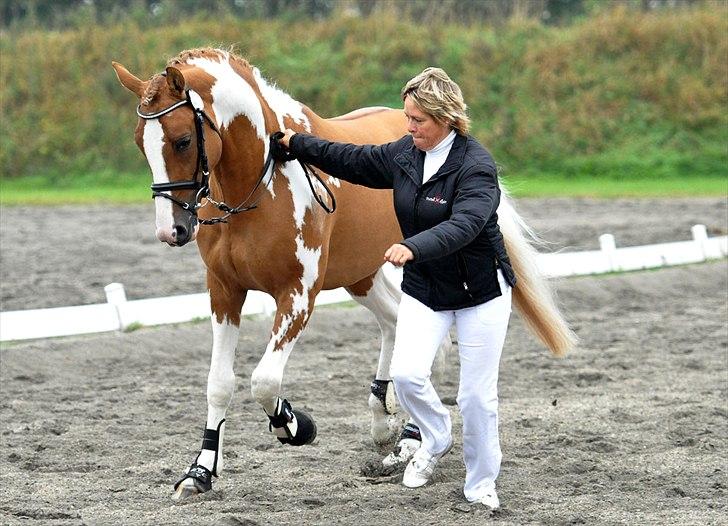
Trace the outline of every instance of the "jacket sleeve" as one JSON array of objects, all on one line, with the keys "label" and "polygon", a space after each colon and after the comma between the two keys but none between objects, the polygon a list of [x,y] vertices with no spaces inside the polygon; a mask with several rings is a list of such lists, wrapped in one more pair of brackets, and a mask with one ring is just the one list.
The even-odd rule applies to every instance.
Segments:
[{"label": "jacket sleeve", "polygon": [[414,253],[414,262],[420,262],[442,257],[457,251],[465,246],[475,239],[485,226],[491,216],[497,209],[500,197],[500,192],[495,175],[484,171],[476,171],[462,177],[454,196],[452,211],[450,218],[429,229],[419,233],[402,241]]},{"label": "jacket sleeve", "polygon": [[302,133],[296,133],[289,141],[289,151],[303,162],[312,164],[332,176],[356,184],[379,189],[393,189],[393,177],[394,169],[392,160],[395,153],[397,142],[380,145],[360,145],[332,142]]}]

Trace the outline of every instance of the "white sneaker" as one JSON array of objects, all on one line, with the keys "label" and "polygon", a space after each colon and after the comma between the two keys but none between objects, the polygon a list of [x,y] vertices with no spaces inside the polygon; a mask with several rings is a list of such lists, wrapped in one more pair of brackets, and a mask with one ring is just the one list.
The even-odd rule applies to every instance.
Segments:
[{"label": "white sneaker", "polygon": [[416,451],[412,459],[407,466],[404,473],[402,482],[404,486],[411,488],[418,488],[425,485],[431,478],[439,459],[449,452],[452,447],[452,440],[447,448],[440,455],[430,455],[428,451],[421,447]]},{"label": "white sneaker", "polygon": [[500,502],[495,489],[493,489],[477,500],[470,502],[482,504],[487,508],[493,510],[500,508]]}]

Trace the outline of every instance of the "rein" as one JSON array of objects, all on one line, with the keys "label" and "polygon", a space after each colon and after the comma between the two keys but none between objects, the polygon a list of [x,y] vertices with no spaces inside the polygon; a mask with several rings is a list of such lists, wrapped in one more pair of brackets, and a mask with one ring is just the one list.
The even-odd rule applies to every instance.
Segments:
[{"label": "rein", "polygon": [[[238,206],[232,207],[223,202],[214,200],[210,195],[209,179],[210,173],[205,146],[204,123],[207,122],[212,129],[222,139],[219,129],[212,120],[204,111],[200,104],[196,105],[190,94],[190,89],[185,89],[186,98],[166,108],[154,113],[142,113],[141,104],[137,106],[136,112],[139,117],[146,120],[157,119],[181,107],[189,105],[193,109],[197,143],[197,161],[194,174],[191,180],[162,183],[152,183],[152,198],[161,197],[168,199],[188,212],[201,224],[206,225],[225,223],[231,215],[255,209],[264,195],[261,191],[255,196],[269,171],[270,175],[262,187],[267,189],[273,178],[275,161],[286,162],[297,159],[278,142],[283,135],[279,130],[269,136],[269,151],[256,183],[248,195]],[[320,177],[310,166],[298,160],[302,168],[316,202],[330,215],[336,208],[336,201],[333,194]],[[198,210],[204,206],[200,201],[204,198],[225,214],[209,219],[199,219]],[[179,200],[170,194],[177,190],[197,190],[194,200],[190,202]],[[311,176],[316,178],[331,199],[331,208],[316,191]],[[197,174],[201,172],[201,177],[198,181]]]}]

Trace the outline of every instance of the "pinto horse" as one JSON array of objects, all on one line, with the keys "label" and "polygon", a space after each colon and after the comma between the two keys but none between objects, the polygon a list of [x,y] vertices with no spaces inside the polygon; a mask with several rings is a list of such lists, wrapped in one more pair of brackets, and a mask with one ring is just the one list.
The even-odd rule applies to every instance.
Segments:
[{"label": "pinto horse", "polygon": [[[242,307],[249,289],[263,291],[274,297],[277,306],[269,343],[251,378],[251,393],[268,415],[270,431],[283,443],[300,446],[314,440],[317,429],[311,417],[280,396],[285,365],[312,312],[317,294],[322,290],[344,287],[355,300],[373,312],[381,329],[380,359],[369,399],[372,437],[378,445],[393,439],[395,399],[389,373],[400,289],[382,269],[384,250],[402,238],[394,213],[391,191],[372,190],[313,172],[277,151],[276,133],[289,128],[341,142],[376,144],[392,141],[406,134],[406,118],[401,110],[368,107],[334,119],[324,119],[262,78],[259,70],[237,55],[223,50],[205,48],[184,51],[169,61],[165,71],[143,82],[118,63],[112,63],[121,84],[140,98],[135,141],[144,154],[152,171],[158,240],[179,247],[195,239],[206,268],[212,315],[212,353],[207,390],[208,412],[200,453],[175,487],[177,499],[211,490],[212,480],[222,472],[225,417],[235,386],[233,364],[239,333]],[[555,354],[561,354],[575,342],[533,265],[533,251],[525,238],[522,223],[505,196],[499,209],[501,226],[519,282],[513,298],[529,324]]]}]

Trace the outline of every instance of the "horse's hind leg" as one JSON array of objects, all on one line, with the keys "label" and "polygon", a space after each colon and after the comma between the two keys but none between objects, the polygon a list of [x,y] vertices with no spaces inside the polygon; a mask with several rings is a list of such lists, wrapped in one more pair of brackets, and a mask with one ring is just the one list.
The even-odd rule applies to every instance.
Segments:
[{"label": "horse's hind leg", "polygon": [[[372,393],[368,399],[372,417],[371,434],[376,444],[386,444],[393,438],[400,427],[400,419],[393,416],[396,410],[394,390],[389,371],[393,353],[397,314],[401,295],[399,278],[391,268],[381,267],[376,273],[347,288],[353,299],[370,310],[375,315],[381,330],[382,338],[379,362],[376,376],[372,384]],[[420,446],[421,441],[419,428],[410,420],[400,432],[395,449],[381,461],[386,469],[405,465]],[[433,370],[438,376],[444,368],[445,357],[452,347],[449,333],[443,341],[437,355]]]},{"label": "horse's hind leg", "polygon": [[223,441],[226,412],[232,398],[235,386],[235,376],[233,370],[233,364],[239,335],[240,313],[245,296],[244,292],[230,304],[221,302],[215,293],[211,289],[213,346],[207,388],[208,414],[200,452],[191,466],[175,486],[174,499],[179,500],[211,490],[212,477],[218,477],[222,471],[223,463]]},{"label": "horse's hind leg", "polygon": [[371,311],[374,315],[379,325],[381,332],[381,342],[380,353],[376,376],[371,386],[372,393],[369,398],[369,405],[372,419],[371,424],[371,434],[375,443],[381,445],[390,442],[394,437],[400,426],[400,421],[394,415],[396,411],[396,400],[389,370],[393,351],[397,314],[401,293],[398,283],[390,278],[385,271],[385,267],[380,267],[377,272],[347,288],[353,299]]}]

